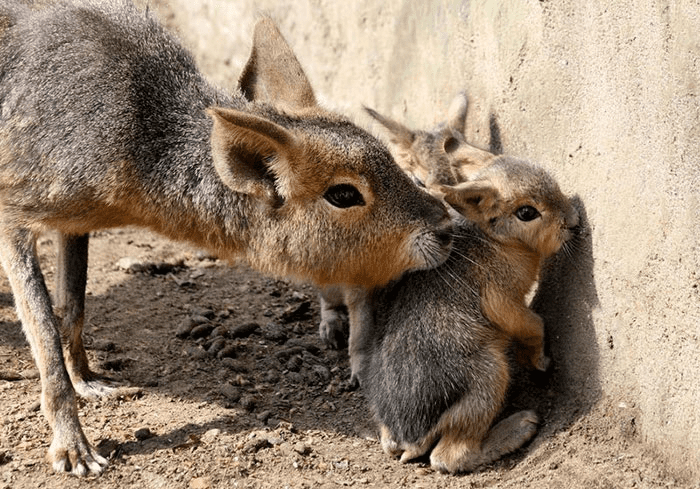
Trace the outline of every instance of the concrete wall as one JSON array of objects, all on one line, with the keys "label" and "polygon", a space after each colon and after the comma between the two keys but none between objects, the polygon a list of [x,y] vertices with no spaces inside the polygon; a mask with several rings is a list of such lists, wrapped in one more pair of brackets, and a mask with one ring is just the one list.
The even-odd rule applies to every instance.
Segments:
[{"label": "concrete wall", "polygon": [[566,263],[555,263],[534,303],[545,318],[558,378],[585,407],[605,397],[637,409],[636,427],[647,442],[666,454],[677,468],[700,473],[700,231],[700,5],[693,1],[575,0],[464,1],[450,0],[419,1],[245,0],[170,0],[168,23],[180,26],[183,39],[197,52],[204,69],[221,85],[233,87],[249,53],[253,23],[261,11],[276,19],[309,75],[321,101],[353,117],[359,124],[372,127],[360,109],[364,103],[413,127],[425,129],[441,119],[453,95],[465,89],[470,97],[467,136],[472,143],[539,162],[556,174],[565,190],[578,196],[590,228]]}]

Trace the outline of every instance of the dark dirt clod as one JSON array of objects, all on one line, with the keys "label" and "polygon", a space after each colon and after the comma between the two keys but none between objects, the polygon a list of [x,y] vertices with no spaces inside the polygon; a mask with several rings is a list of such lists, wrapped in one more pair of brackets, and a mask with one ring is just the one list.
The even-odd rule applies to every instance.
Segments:
[{"label": "dark dirt clod", "polygon": [[200,324],[194,327],[190,332],[189,336],[194,339],[203,338],[209,336],[214,329],[214,325],[206,323],[208,324]]},{"label": "dark dirt clod", "polygon": [[239,338],[244,338],[249,336],[261,330],[259,323],[251,322],[232,327],[228,331],[228,337],[232,339]]},{"label": "dark dirt clod", "polygon": [[311,314],[311,301],[306,300],[297,305],[291,305],[286,308],[280,316],[280,320],[285,323],[290,323],[295,321],[299,321],[309,319]]},{"label": "dark dirt clod", "polygon": [[152,433],[150,429],[146,427],[147,428],[142,428],[135,431],[134,436],[137,440],[142,441],[155,437],[156,435]]}]

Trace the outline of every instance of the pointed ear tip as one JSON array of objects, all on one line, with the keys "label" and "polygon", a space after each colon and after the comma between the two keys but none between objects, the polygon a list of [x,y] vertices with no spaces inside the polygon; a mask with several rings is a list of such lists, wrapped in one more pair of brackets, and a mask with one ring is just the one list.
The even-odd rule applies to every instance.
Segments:
[{"label": "pointed ear tip", "polygon": [[263,16],[259,18],[259,20],[255,23],[254,30],[254,31],[258,31],[259,29],[268,28],[276,28],[276,25],[274,21],[268,16]]},{"label": "pointed ear tip", "polygon": [[276,23],[272,18],[266,16],[261,18],[256,23],[254,27],[253,36],[255,40],[266,38],[269,36],[278,37],[283,37]]}]

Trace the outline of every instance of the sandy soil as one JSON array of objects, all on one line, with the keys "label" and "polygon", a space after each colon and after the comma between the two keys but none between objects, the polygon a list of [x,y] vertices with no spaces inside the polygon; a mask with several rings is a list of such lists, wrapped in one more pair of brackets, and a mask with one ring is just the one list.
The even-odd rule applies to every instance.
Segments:
[{"label": "sandy soil", "polygon": [[[382,453],[362,392],[345,390],[343,382],[349,375],[346,352],[326,349],[317,337],[318,303],[313,289],[264,278],[246,268],[229,266],[183,245],[172,243],[143,231],[131,229],[97,233],[91,241],[87,326],[84,334],[93,366],[129,388],[104,401],[80,401],[81,418],[88,437],[112,464],[102,476],[84,481],[68,475],[52,473],[44,457],[52,436],[38,405],[40,388],[36,370],[13,309],[9,286],[3,275],[0,284],[0,489],[45,487],[158,488],[277,487],[369,487],[630,488],[699,487],[696,482],[673,477],[661,461],[643,448],[637,434],[634,408],[607,398],[591,407],[577,397],[575,386],[559,385],[556,370],[550,379],[534,379],[517,370],[506,412],[527,407],[536,409],[543,420],[535,441],[509,457],[469,475],[451,476],[434,472],[424,460],[404,465]],[[52,283],[54,250],[52,236],[42,237],[39,247],[48,282]]]}]

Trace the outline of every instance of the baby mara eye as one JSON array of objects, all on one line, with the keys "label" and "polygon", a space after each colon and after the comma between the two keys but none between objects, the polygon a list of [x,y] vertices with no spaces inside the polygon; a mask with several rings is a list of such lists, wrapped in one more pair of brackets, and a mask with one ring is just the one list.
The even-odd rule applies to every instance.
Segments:
[{"label": "baby mara eye", "polygon": [[538,210],[531,206],[526,205],[521,207],[516,210],[515,214],[518,219],[524,222],[528,222],[537,218],[541,215]]},{"label": "baby mara eye", "polygon": [[353,185],[347,184],[338,184],[328,188],[324,194],[325,200],[335,207],[343,209],[355,206],[361,206],[365,204],[363,196]]}]

